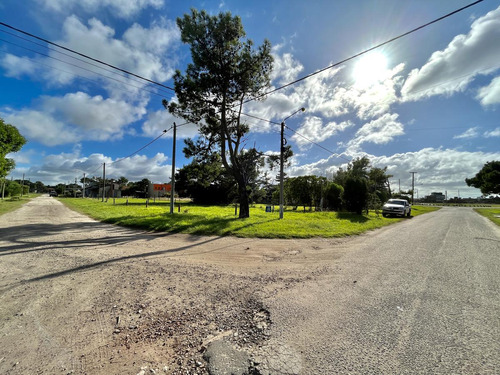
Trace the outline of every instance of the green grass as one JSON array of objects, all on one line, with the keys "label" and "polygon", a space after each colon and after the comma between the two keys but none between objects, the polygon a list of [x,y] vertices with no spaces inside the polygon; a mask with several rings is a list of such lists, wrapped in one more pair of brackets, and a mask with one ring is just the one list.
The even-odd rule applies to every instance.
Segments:
[{"label": "green grass", "polygon": [[[242,237],[280,238],[339,237],[359,234],[374,229],[379,228],[404,219],[390,218],[384,218],[372,211],[367,215],[358,215],[347,213],[325,212],[303,212],[300,208],[296,211],[290,210],[285,211],[283,220],[279,220],[278,206],[274,213],[265,213],[265,205],[255,205],[250,208],[250,218],[244,219],[238,219],[236,215],[234,205],[226,206],[200,206],[189,203],[182,203],[180,213],[176,204],[174,215],[169,214],[169,202],[163,202],[152,203],[146,208],[145,199],[129,199],[129,204],[125,205],[126,199],[116,199],[116,204],[110,199],[107,203],[99,200],[65,198],[60,201],[73,209],[104,222],[130,227],[148,230],[203,235],[230,235]],[[439,209],[435,207],[414,206],[412,214],[417,215]]]},{"label": "green grass", "polygon": [[494,223],[499,226],[500,226],[500,207],[496,206],[498,207],[490,208],[476,208],[475,211],[491,220]]},{"label": "green grass", "polygon": [[12,200],[10,197],[3,200],[0,199],[0,215],[13,211],[19,208],[25,203],[39,195],[30,194],[30,197],[24,196],[21,199],[20,197],[16,197]]}]

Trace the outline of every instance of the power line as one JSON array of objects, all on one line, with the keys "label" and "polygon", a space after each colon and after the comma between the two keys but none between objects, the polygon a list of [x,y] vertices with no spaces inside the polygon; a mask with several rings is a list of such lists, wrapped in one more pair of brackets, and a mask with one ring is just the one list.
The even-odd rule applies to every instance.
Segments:
[{"label": "power line", "polygon": [[28,36],[44,42],[62,49],[64,50],[78,55],[93,61],[117,70],[153,84],[170,90],[175,92],[174,88],[165,85],[134,73],[126,70],[92,57],[56,43],[52,42],[51,41],[20,29],[12,26],[3,22],[0,22],[0,25]]},{"label": "power line", "polygon": [[164,136],[167,132],[173,128],[172,125],[170,128],[163,131],[162,134],[161,134],[151,141],[145,145],[129,155],[120,159],[119,159],[107,164],[110,165],[115,164],[133,156],[147,147],[158,140],[160,138]]},{"label": "power line", "polygon": [[336,153],[317,143],[311,140],[303,135],[299,133],[295,130],[286,125],[285,124],[285,128],[291,131],[302,138],[314,145],[315,145],[320,148],[333,155],[334,156],[344,159],[345,160],[350,161],[352,161],[344,157],[340,154]]},{"label": "power line", "polygon": [[257,99],[268,95],[300,82],[311,77],[338,66],[365,54],[381,47],[404,37],[440,21],[460,12],[481,2],[485,0],[478,0],[476,1],[456,10],[442,16],[427,23],[413,29],[374,46],[361,52],[344,59],[319,70],[309,74],[291,82],[281,86],[250,99],[249,99],[243,103],[247,103]]},{"label": "power line", "polygon": [[[165,96],[153,91],[148,90],[142,87],[136,86],[131,84],[112,77],[106,75],[83,67],[60,59],[46,54],[42,52],[34,50],[30,48],[22,46],[7,40],[0,38],[0,41],[4,42],[29,51],[63,63],[89,72],[117,82],[127,86],[133,87],[138,89],[161,97],[166,98]],[[46,64],[35,61],[29,57],[25,57],[32,61],[45,66],[49,68],[63,72],[80,78],[85,79],[97,84],[99,83],[87,77],[82,76],[75,73],[66,71],[62,69]]]},{"label": "power line", "polygon": [[[132,78],[124,74],[121,74],[111,69],[107,69],[99,65],[71,55],[45,45],[4,30],[0,30],[0,32],[7,34],[19,39],[23,40],[27,42],[47,49],[56,53],[92,66],[110,73],[115,74],[121,77],[126,78],[138,83],[143,83],[140,81]],[[1,40],[8,43],[27,50],[33,52],[37,53],[50,58],[53,58],[61,62],[73,65],[65,60],[60,60],[37,51],[3,39],[0,39]],[[81,68],[89,71],[103,76],[112,79],[111,77],[103,75],[92,70]],[[157,88],[158,90],[164,92],[168,92],[161,88]],[[122,81],[117,81],[126,85],[130,85]],[[77,64],[73,66],[79,67]],[[147,84],[148,87],[151,84]]]}]

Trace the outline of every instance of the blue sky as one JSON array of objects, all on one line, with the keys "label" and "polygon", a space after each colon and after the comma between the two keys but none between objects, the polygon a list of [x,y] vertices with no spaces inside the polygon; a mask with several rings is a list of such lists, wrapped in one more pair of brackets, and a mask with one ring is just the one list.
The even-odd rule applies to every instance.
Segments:
[{"label": "blue sky", "polygon": [[[417,172],[415,185],[420,197],[435,191],[447,192],[448,196],[475,197],[481,195],[479,190],[467,187],[463,179],[475,175],[485,162],[500,159],[500,1],[486,0],[481,3],[367,54],[269,95],[265,101],[248,103],[243,111],[249,114],[278,122],[302,106],[306,111],[287,120],[286,137],[295,154],[292,165],[286,172],[292,176],[314,174],[328,177],[354,157],[368,156],[374,166],[388,167],[393,189],[411,187],[411,171]],[[190,60],[188,46],[182,44],[175,20],[193,7],[214,14],[226,10],[240,16],[248,37],[258,46],[266,38],[271,42],[275,59],[272,86],[278,87],[347,58],[468,4],[472,0],[420,1],[383,0],[289,1],[56,0],[5,0],[0,3],[0,21],[166,85],[173,86],[171,78],[176,69],[183,71]],[[127,157],[171,127],[175,119],[162,108],[161,99],[174,100],[171,92],[61,54],[59,50],[0,26],[0,117],[18,128],[29,141],[21,151],[12,155],[18,165],[10,176],[52,184],[70,182],[85,175],[101,175],[104,162],[108,178],[124,176],[133,181],[148,178],[154,182],[169,182],[171,173],[172,131],[133,156]],[[279,151],[279,126],[248,117],[251,130],[245,143],[267,153]],[[189,162],[180,152],[183,138],[196,136],[196,125],[186,125],[178,129],[177,168]]]}]

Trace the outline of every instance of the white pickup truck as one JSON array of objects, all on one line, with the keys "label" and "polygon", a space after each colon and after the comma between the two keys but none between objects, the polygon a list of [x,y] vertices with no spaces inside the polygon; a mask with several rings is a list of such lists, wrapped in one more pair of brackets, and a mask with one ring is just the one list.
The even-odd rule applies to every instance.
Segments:
[{"label": "white pickup truck", "polygon": [[383,205],[382,214],[385,217],[395,215],[404,217],[405,216],[411,217],[411,206],[407,200],[401,199],[389,199],[388,202]]}]

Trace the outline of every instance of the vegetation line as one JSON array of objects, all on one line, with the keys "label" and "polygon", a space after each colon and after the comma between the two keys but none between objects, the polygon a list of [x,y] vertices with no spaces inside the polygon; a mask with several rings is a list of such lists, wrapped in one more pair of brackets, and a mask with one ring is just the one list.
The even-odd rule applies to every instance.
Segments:
[{"label": "vegetation line", "polygon": [[[279,214],[276,206],[274,212],[266,212],[266,205],[254,205],[250,206],[251,214],[250,218],[240,219],[235,215],[235,205],[219,206],[204,206],[187,203],[176,204],[175,214],[169,214],[169,201],[148,202],[146,207],[146,199],[111,199],[105,202],[95,199],[64,198],[59,200],[70,208],[87,215],[97,220],[118,225],[152,231],[206,235],[269,238],[305,238],[320,237],[329,238],[356,235],[401,221],[412,219],[390,218],[383,218],[380,212],[371,211],[367,214],[360,215],[344,212],[322,212],[300,208],[294,211],[291,206],[285,211],[285,220],[278,220]],[[413,206],[412,212],[414,216],[437,210],[439,207],[421,206]]]}]

